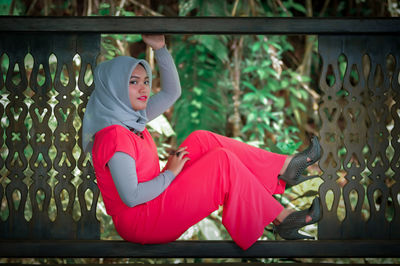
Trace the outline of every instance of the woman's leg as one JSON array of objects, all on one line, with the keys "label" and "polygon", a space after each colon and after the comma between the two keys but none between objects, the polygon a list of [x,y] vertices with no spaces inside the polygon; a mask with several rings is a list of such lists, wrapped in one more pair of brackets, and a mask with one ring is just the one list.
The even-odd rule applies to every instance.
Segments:
[{"label": "woman's leg", "polygon": [[244,249],[249,248],[262,234],[266,226],[273,221],[278,214],[282,212],[283,208],[268,191],[264,189],[258,178],[256,178],[234,153],[224,148],[215,148],[184,169],[160,196],[146,204],[141,211],[140,220],[141,227],[135,226],[137,231],[133,234],[136,239],[127,239],[135,242],[148,243],[161,243],[175,240],[190,227],[206,217],[222,205],[223,209],[222,222],[235,242]]},{"label": "woman's leg", "polygon": [[216,148],[224,148],[235,154],[237,157],[243,164],[262,184],[271,194],[280,194],[284,192],[286,183],[282,180],[278,180],[278,176],[281,172],[288,158],[286,155],[277,154],[258,148],[249,145],[233,139],[210,132],[202,130],[198,130],[189,135],[181,145],[182,146],[186,146],[189,153],[190,161],[185,165],[189,166],[195,162],[205,154]]}]

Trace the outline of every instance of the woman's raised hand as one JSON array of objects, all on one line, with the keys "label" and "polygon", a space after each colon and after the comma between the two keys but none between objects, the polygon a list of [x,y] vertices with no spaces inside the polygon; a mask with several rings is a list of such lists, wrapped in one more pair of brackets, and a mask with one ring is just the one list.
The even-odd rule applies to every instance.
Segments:
[{"label": "woman's raised hand", "polygon": [[163,35],[144,35],[143,33],[142,37],[143,41],[148,45],[154,50],[157,50],[163,47],[164,47],[165,43],[165,36]]},{"label": "woman's raised hand", "polygon": [[182,170],[185,164],[190,158],[186,156],[184,156],[188,154],[188,151],[186,151],[187,147],[181,147],[169,156],[168,161],[165,168],[167,170],[169,170],[174,173],[175,176],[177,176]]}]

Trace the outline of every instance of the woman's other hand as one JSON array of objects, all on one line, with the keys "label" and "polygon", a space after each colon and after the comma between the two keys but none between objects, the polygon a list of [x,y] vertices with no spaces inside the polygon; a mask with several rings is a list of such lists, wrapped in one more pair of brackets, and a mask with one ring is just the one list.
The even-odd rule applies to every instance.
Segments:
[{"label": "woman's other hand", "polygon": [[144,35],[143,33],[142,37],[143,41],[148,45],[154,50],[157,50],[165,46],[165,36],[163,35]]},{"label": "woman's other hand", "polygon": [[179,149],[169,156],[168,161],[165,168],[167,170],[169,170],[174,173],[175,176],[177,176],[182,170],[185,164],[190,158],[186,156],[188,153],[186,150],[187,147],[180,147]]}]

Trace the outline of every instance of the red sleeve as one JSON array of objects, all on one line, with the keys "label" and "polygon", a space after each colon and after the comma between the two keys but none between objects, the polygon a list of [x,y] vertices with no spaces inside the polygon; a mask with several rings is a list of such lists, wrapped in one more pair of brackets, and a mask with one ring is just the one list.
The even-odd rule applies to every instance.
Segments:
[{"label": "red sleeve", "polygon": [[117,151],[126,153],[132,157],[133,159],[137,160],[137,151],[135,139],[131,135],[129,131],[123,127],[118,125],[114,125],[103,129],[96,133],[93,148],[92,150],[93,162],[104,171],[104,169],[107,163]]}]

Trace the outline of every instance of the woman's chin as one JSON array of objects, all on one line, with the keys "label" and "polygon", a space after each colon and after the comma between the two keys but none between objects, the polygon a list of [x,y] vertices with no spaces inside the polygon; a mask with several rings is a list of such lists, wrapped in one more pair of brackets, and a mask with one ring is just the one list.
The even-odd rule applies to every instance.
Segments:
[{"label": "woman's chin", "polygon": [[146,103],[136,104],[133,106],[132,106],[135,111],[138,111],[145,110],[147,106],[147,101]]}]

